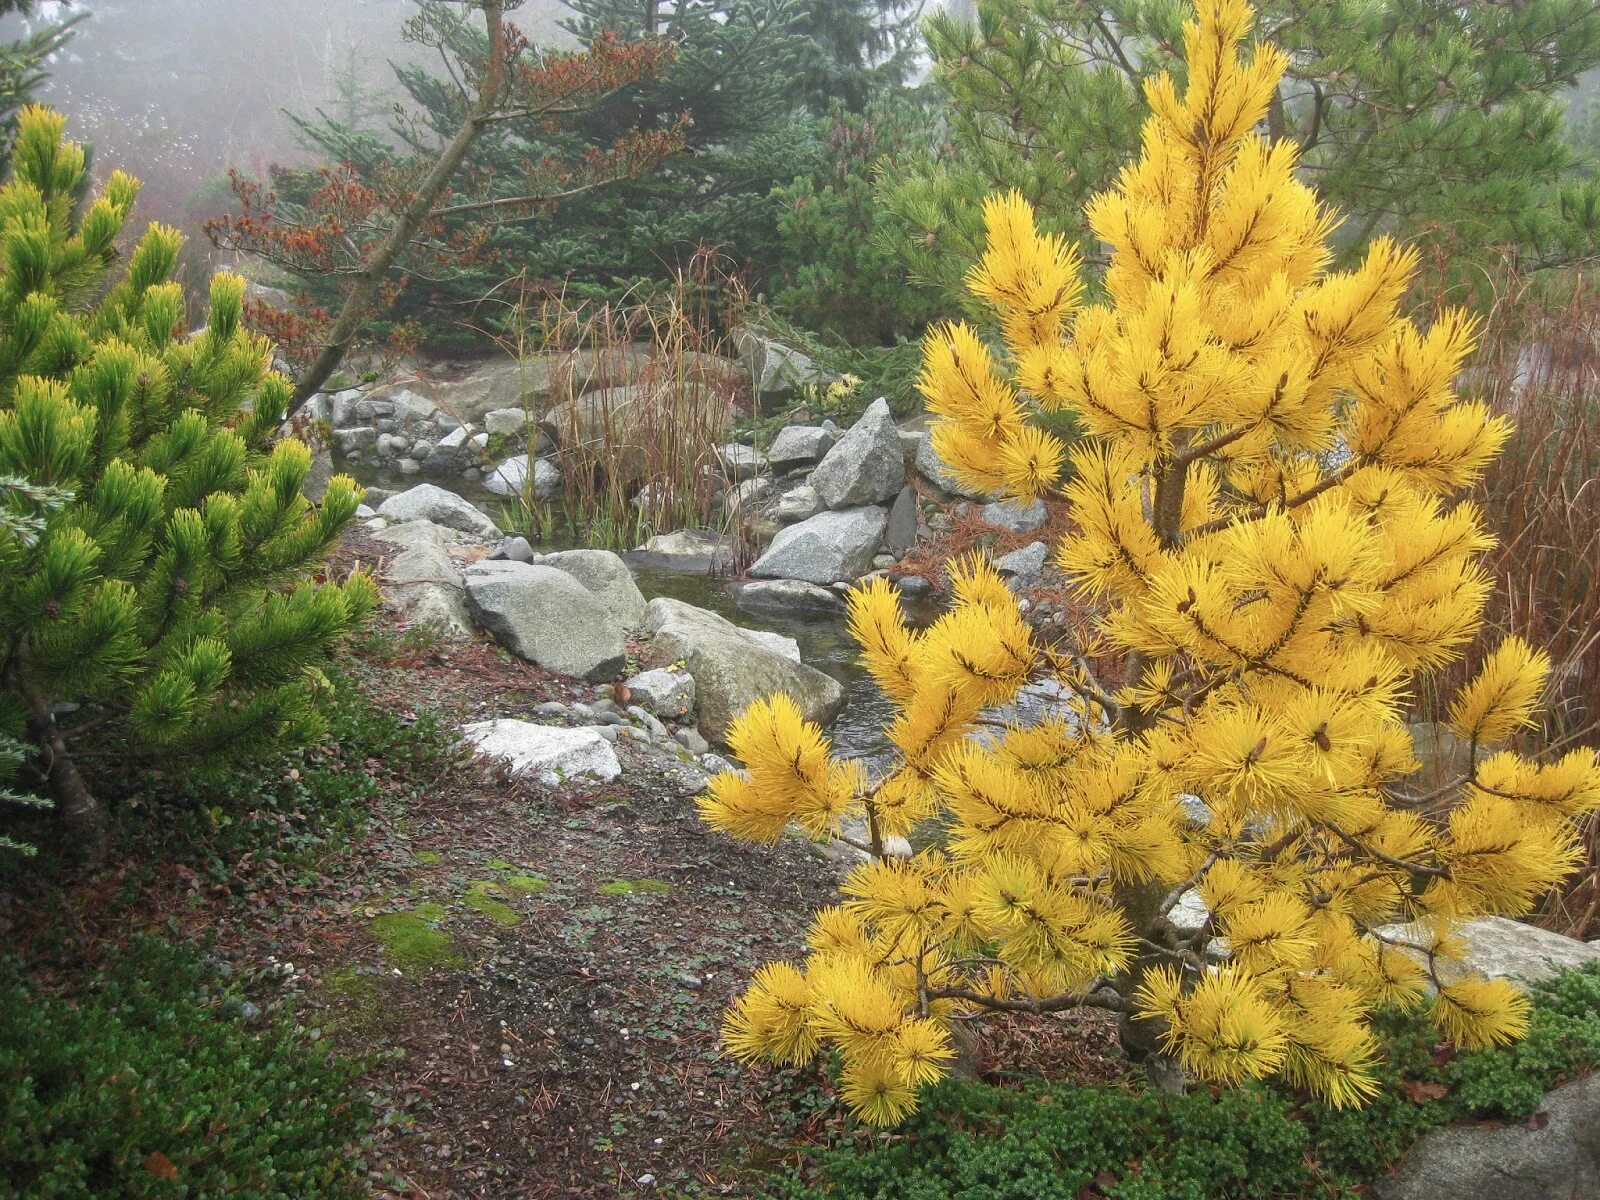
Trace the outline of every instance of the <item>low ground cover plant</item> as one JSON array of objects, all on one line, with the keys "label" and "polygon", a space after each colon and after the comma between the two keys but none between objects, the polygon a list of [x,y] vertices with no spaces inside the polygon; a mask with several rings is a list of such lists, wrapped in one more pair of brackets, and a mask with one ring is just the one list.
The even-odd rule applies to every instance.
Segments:
[{"label": "low ground cover plant", "polygon": [[360,1150],[372,1125],[372,1107],[356,1082],[361,1065],[334,1056],[285,1016],[256,1017],[238,988],[194,952],[150,937],[114,955],[74,996],[54,995],[10,960],[0,960],[0,1093],[0,1192],[33,1200],[81,1200],[84,1196],[172,1200],[182,1197],[248,1196],[260,1200],[350,1200],[370,1194]]},{"label": "low ground cover plant", "polygon": [[1377,1098],[1362,1109],[1336,1109],[1272,1084],[1193,1092],[1179,1097],[1123,1085],[1082,1086],[1013,1078],[1000,1085],[949,1079],[929,1089],[920,1110],[890,1138],[862,1133],[807,1156],[800,1167],[774,1180],[769,1194],[792,1200],[932,1200],[957,1195],[973,1200],[1077,1200],[1087,1194],[1123,1200],[1320,1197],[1343,1196],[1380,1176],[1422,1133],[1445,1124],[1471,1120],[1524,1120],[1533,1115],[1546,1090],[1600,1065],[1600,968],[1589,966],[1535,986],[1526,1038],[1513,1046],[1455,1054],[1438,1044],[1436,1031],[1423,1017],[1386,1010],[1376,1020],[1384,1051]]}]

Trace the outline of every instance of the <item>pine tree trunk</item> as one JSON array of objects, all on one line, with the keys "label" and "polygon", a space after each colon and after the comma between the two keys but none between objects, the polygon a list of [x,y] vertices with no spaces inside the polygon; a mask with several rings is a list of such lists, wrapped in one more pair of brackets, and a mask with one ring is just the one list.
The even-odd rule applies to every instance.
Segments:
[{"label": "pine tree trunk", "polygon": [[[1163,1092],[1182,1094],[1185,1090],[1185,1077],[1181,1064],[1162,1049],[1160,1038],[1165,1024],[1162,1020],[1136,1017],[1136,1013],[1128,1012],[1121,1015],[1119,1023],[1119,1040],[1125,1056],[1144,1067],[1151,1086]],[[1139,887],[1130,886],[1117,889],[1117,901],[1135,930],[1149,931],[1154,924],[1157,911],[1165,894],[1165,889],[1154,883]],[[1115,982],[1116,990],[1126,999],[1132,999],[1146,972],[1161,962],[1160,956],[1143,950]]]},{"label": "pine tree trunk", "polygon": [[65,827],[74,840],[76,852],[82,857],[91,860],[102,858],[107,851],[109,838],[108,814],[102,802],[91,792],[75,764],[54,718],[53,705],[49,698],[34,688],[24,688],[24,697],[28,708],[30,729],[37,744],[48,759],[48,777]]},{"label": "pine tree trunk", "polygon": [[502,0],[480,0],[485,17],[488,51],[484,74],[471,109],[387,235],[367,261],[337,314],[321,353],[296,384],[285,418],[291,417],[317,393],[337,369],[359,334],[372,318],[384,279],[428,218],[497,108],[506,74],[506,43]]}]

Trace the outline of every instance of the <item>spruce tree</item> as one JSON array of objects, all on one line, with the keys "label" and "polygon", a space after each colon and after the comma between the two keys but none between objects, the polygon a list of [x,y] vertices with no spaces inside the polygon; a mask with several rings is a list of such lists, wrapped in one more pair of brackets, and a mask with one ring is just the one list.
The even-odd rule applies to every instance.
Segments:
[{"label": "spruce tree", "polygon": [[[710,824],[746,840],[773,843],[790,828],[855,843],[871,857],[844,880],[842,902],[811,919],[804,962],[765,965],[724,1021],[725,1044],[746,1061],[806,1062],[825,1046],[839,1053],[844,1100],[867,1121],[896,1123],[955,1057],[950,1028],[993,1011],[1047,1014],[1093,1006],[1120,1014],[1124,1049],[1169,1087],[1186,1075],[1225,1084],[1276,1076],[1336,1107],[1362,1104],[1377,1092],[1372,1014],[1381,1004],[1424,1009],[1446,1039],[1466,1048],[1508,1043],[1527,1029],[1529,1001],[1507,978],[1486,979],[1462,963],[1461,922],[1481,916],[1526,914],[1582,860],[1579,823],[1600,808],[1600,758],[1587,747],[1543,756],[1524,742],[1551,673],[1549,657],[1515,637],[1504,640],[1449,705],[1449,727],[1468,753],[1437,787],[1422,783],[1407,711],[1416,685],[1458,660],[1480,626],[1487,590],[1482,513],[1461,498],[1508,438],[1508,423],[1452,389],[1473,340],[1473,319],[1453,309],[1421,329],[1399,311],[1419,255],[1380,236],[1348,271],[1335,269],[1327,237],[1337,218],[1296,176],[1297,146],[1255,134],[1293,60],[1267,42],[1245,49],[1253,15],[1244,0],[1201,0],[1183,35],[1187,79],[1151,78],[1140,158],[1086,208],[1092,237],[1111,249],[1102,297],[1090,303],[1076,247],[1039,230],[1030,204],[1016,191],[986,201],[984,251],[968,282],[1004,334],[996,353],[963,321],[929,334],[920,385],[934,414],[933,445],[967,486],[1027,500],[1063,492],[1075,521],[1056,553],[1081,602],[1082,626],[1056,641],[1036,635],[1000,574],[981,559],[952,571],[953,607],[928,627],[912,628],[886,579],[852,592],[849,618],[865,664],[896,709],[886,732],[898,753],[881,778],[845,756],[782,694],[752,705],[730,728],[729,743],[746,770],[719,773],[699,805]],[[994,726],[1028,679],[1045,676],[1068,701],[1041,721]],[[1071,450],[1028,419],[1037,410],[1072,411],[1089,432]],[[888,845],[928,821],[937,844],[903,856]]]},{"label": "spruce tree", "polygon": [[84,195],[85,151],[63,139],[64,118],[43,108],[22,110],[11,178],[0,191],[0,477],[13,477],[0,536],[0,731],[29,739],[71,833],[91,853],[107,842],[107,809],[77,765],[85,740],[112,760],[182,759],[187,770],[205,770],[318,735],[318,661],[377,599],[372,581],[358,572],[340,585],[307,579],[355,513],[362,493],[349,477],[335,477],[319,507],[301,494],[311,454],[298,440],[272,441],[290,399],[291,384],[270,369],[272,346],[241,327],[244,280],[226,273],[213,279],[206,328],[186,334],[182,291],[170,279],[181,243],[177,231],[155,224],[137,241],[117,275],[119,237],[137,194],[137,182],[117,171],[92,200]]},{"label": "spruce tree", "polygon": [[873,97],[903,86],[913,69],[919,44],[917,25],[923,6],[913,0],[799,0],[796,28],[804,39],[794,76],[796,98],[813,112],[825,113],[837,108],[849,113],[861,112]]},{"label": "spruce tree", "polygon": [[[1440,246],[1463,262],[1511,246],[1527,267],[1565,264],[1594,254],[1600,246],[1600,183],[1569,177],[1576,158],[1563,138],[1560,93],[1600,60],[1600,10],[1589,0],[1531,0],[1513,6],[1489,0],[1274,0],[1262,6],[1260,27],[1289,55],[1283,79],[1263,118],[1263,131],[1296,144],[1302,178],[1347,216],[1335,242],[1348,262],[1379,232]],[[978,202],[989,190],[1017,188],[1035,208],[1044,229],[1078,240],[1083,200],[1108,186],[1138,150],[1137,131],[1148,110],[1141,89],[1150,78],[1175,67],[1183,11],[1165,0],[1118,0],[1103,4],[1055,4],[1045,0],[979,0],[976,24],[941,13],[928,23],[936,76],[950,94],[951,145],[947,154],[909,158],[885,175],[880,197],[901,227],[899,244],[910,270],[970,306],[959,281],[981,250]]]}]

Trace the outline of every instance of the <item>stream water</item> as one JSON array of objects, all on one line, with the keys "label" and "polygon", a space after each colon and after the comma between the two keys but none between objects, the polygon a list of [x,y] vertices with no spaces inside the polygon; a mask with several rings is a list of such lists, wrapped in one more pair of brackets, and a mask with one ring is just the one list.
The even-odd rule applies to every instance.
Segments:
[{"label": "stream water", "polygon": [[629,563],[645,597],[668,596],[717,613],[737,624],[776,632],[795,639],[805,663],[836,678],[845,686],[848,703],[829,731],[837,756],[861,759],[873,775],[886,769],[893,749],[882,731],[895,714],[890,703],[858,661],[859,649],[849,634],[843,616],[789,615],[764,610],[758,614],[744,612],[736,606],[730,581],[697,572],[670,571],[637,563]]},{"label": "stream water", "polygon": [[[671,570],[654,560],[646,564],[624,554],[646,599],[664,595],[710,610],[741,626],[773,631],[796,639],[804,662],[838,679],[846,688],[847,706],[829,730],[836,754],[862,760],[873,774],[886,769],[892,749],[882,729],[894,716],[892,706],[858,662],[858,649],[848,633],[843,615],[785,614],[764,610],[757,615],[737,608],[731,580],[697,571]],[[504,502],[473,481],[425,479],[365,464],[341,462],[338,469],[352,475],[363,485],[399,492],[426,480],[445,486],[499,520]],[[575,547],[581,542],[548,539],[534,548],[542,553]],[[912,620],[927,619],[931,613],[912,613]]]}]

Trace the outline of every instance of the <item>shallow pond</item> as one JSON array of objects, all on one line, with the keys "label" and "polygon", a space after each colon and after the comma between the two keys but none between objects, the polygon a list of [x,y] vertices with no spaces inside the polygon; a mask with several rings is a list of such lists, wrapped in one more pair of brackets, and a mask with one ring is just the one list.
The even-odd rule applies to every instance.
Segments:
[{"label": "shallow pond", "polygon": [[[836,616],[741,611],[734,602],[734,580],[709,575],[703,571],[669,570],[657,560],[640,562],[637,555],[624,554],[646,599],[665,595],[714,612],[742,626],[773,631],[796,639],[804,662],[838,679],[846,687],[847,707],[829,730],[836,754],[861,759],[874,774],[886,769],[893,749],[882,731],[894,714],[893,707],[858,662],[858,648],[848,633],[842,611]],[[432,482],[453,491],[499,520],[506,502],[473,481],[425,478],[367,464],[340,462],[337,469],[350,474],[364,485],[400,492],[421,482]],[[582,545],[569,539],[547,539],[534,547],[543,553]],[[912,611],[913,622],[932,619],[933,609]]]}]

